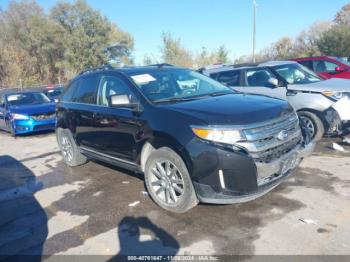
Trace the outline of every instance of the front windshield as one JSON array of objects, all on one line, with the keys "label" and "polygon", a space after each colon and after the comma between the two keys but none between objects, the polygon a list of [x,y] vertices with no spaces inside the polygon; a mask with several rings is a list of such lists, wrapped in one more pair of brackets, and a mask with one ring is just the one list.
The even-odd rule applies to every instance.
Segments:
[{"label": "front windshield", "polygon": [[33,105],[42,104],[50,102],[50,100],[47,96],[42,93],[38,92],[34,92],[36,93],[18,93],[7,95],[6,99],[8,104],[12,106],[16,106]]},{"label": "front windshield", "polygon": [[214,80],[196,72],[187,69],[165,70],[156,70],[149,73],[131,74],[130,77],[148,99],[155,103],[186,100],[199,99],[209,96],[215,96],[235,93],[233,90],[225,86]]},{"label": "front windshield", "polygon": [[350,66],[350,63],[347,58],[340,57],[336,57],[335,59],[340,62],[348,66]]},{"label": "front windshield", "polygon": [[299,64],[284,64],[286,65],[282,65],[273,67],[277,74],[281,77],[289,83],[287,84],[306,84],[313,83],[321,81],[321,78],[305,67]]}]

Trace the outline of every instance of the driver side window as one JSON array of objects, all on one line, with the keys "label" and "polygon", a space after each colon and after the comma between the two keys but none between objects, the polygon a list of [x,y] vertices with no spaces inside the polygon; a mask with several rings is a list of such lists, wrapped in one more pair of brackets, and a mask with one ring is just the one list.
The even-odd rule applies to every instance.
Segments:
[{"label": "driver side window", "polygon": [[98,94],[98,104],[100,105],[109,106],[108,101],[110,96],[115,95],[128,95],[130,101],[134,101],[134,96],[131,91],[128,85],[123,80],[118,77],[114,76],[102,76],[99,87]]},{"label": "driver side window", "polygon": [[256,68],[258,69],[247,70],[245,74],[245,81],[247,86],[251,86],[256,87],[260,86],[261,87],[270,87],[271,85],[268,80],[274,76],[266,69]]}]

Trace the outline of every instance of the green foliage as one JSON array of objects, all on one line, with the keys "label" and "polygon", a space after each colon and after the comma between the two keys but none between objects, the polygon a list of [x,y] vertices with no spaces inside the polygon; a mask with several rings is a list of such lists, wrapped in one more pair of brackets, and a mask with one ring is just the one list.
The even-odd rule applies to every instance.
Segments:
[{"label": "green foliage", "polygon": [[169,33],[163,33],[162,36],[163,47],[161,49],[162,58],[163,62],[179,66],[190,67],[191,67],[193,62],[192,59],[192,54],[186,49],[182,46],[181,41],[180,39],[176,39]]},{"label": "green foliage", "polygon": [[44,13],[41,7],[34,1],[10,1],[6,11],[0,11],[0,42],[1,46],[0,63],[0,86],[19,86],[19,78],[24,86],[37,85],[41,83],[52,83],[63,82],[72,77],[79,71],[87,67],[94,67],[112,61],[117,64],[129,64],[133,62],[131,55],[134,43],[132,36],[115,25],[97,11],[92,9],[84,0],[78,0],[74,2],[60,2],[53,7],[49,14]]},{"label": "green foliage", "polygon": [[342,25],[336,25],[324,33],[317,43],[319,50],[323,53],[329,55],[343,57],[349,57],[350,55],[350,27],[347,25],[340,24]]}]

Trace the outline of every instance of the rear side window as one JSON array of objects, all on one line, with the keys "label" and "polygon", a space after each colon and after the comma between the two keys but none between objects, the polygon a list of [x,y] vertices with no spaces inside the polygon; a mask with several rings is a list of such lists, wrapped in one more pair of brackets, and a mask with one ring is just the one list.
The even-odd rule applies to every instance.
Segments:
[{"label": "rear side window", "polygon": [[72,101],[73,97],[74,94],[77,88],[78,84],[78,82],[76,81],[72,82],[71,82],[69,86],[68,86],[66,91],[64,93],[61,99],[61,101],[67,102]]},{"label": "rear side window", "polygon": [[234,71],[228,71],[219,73],[217,77],[216,76],[216,80],[228,86],[239,86],[240,84],[240,71],[236,70]]},{"label": "rear side window", "polygon": [[310,69],[311,70],[313,70],[313,65],[311,60],[307,60],[309,61],[298,61],[298,63]]},{"label": "rear side window", "polygon": [[99,76],[88,76],[77,80],[78,84],[78,86],[76,92],[74,92],[74,96],[72,100],[74,102],[88,104],[96,104],[96,96],[98,85]]}]

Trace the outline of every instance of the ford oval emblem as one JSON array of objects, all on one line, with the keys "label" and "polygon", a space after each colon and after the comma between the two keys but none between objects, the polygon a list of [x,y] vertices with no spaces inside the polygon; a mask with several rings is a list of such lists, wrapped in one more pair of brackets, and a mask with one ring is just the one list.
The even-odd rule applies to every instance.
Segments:
[{"label": "ford oval emblem", "polygon": [[287,140],[289,135],[288,132],[289,131],[283,130],[278,133],[277,138],[278,140],[283,141]]}]

